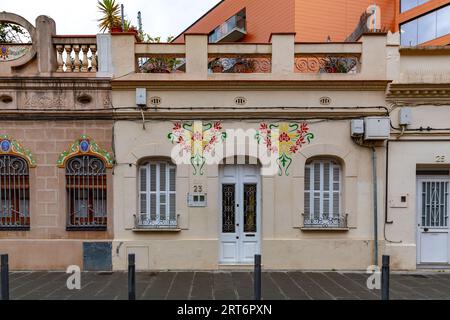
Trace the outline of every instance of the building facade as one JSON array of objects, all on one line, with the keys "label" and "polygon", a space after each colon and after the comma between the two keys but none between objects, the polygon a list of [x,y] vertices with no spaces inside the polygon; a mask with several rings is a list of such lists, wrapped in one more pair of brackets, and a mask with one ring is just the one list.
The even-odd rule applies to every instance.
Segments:
[{"label": "building facade", "polygon": [[[77,265],[87,270],[111,269],[111,244],[113,233],[112,208],[112,128],[110,79],[97,73],[97,36],[67,37],[56,35],[55,21],[45,16],[38,16],[35,26],[18,15],[0,12],[0,22],[22,26],[21,42],[8,42],[0,44],[0,146],[0,251],[10,254],[10,268],[21,270],[64,270],[70,265]],[[63,63],[63,53],[66,61],[68,55],[73,57],[69,64]]]},{"label": "building facade", "polygon": [[[383,12],[367,10],[365,16],[355,15],[355,24],[343,31],[341,41],[299,42],[295,30],[273,30],[261,44],[240,39],[239,30],[216,35],[209,30],[184,33],[181,43],[142,43],[134,33],[118,32],[94,36],[57,36],[52,19],[38,16],[35,27],[14,14],[1,13],[0,21],[19,24],[29,31],[32,41],[22,45],[2,44],[0,67],[0,191],[0,250],[9,252],[12,269],[63,269],[75,264],[86,270],[126,270],[128,254],[135,253],[138,270],[207,270],[252,268],[254,254],[261,252],[265,269],[363,270],[378,264],[382,254],[389,254],[394,270],[414,270],[419,267],[449,267],[450,245],[448,218],[449,183],[448,124],[450,57],[448,46],[403,47],[400,32],[384,32]],[[238,5],[236,21],[244,17]],[[217,41],[225,36],[232,42]]]}]

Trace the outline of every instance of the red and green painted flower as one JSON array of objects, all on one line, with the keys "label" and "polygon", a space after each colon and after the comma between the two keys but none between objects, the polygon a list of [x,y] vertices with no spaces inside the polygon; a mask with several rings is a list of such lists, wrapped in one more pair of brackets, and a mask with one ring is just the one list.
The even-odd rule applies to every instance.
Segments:
[{"label": "red and green painted flower", "polygon": [[297,153],[304,144],[309,144],[314,137],[313,133],[309,132],[309,128],[308,123],[304,122],[300,124],[296,123],[285,123],[273,124],[261,123],[258,132],[255,137],[259,143],[266,145],[268,151],[272,153],[278,153],[277,163],[279,167],[279,173],[280,177],[283,173],[287,176],[289,175],[288,170],[292,163],[292,155]]}]

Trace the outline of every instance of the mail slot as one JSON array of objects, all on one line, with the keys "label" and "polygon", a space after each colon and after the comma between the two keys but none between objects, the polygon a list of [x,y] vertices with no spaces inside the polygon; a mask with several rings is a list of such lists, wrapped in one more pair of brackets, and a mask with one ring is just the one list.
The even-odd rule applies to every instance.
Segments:
[{"label": "mail slot", "polygon": [[255,237],[255,234],[246,234],[246,237]]}]

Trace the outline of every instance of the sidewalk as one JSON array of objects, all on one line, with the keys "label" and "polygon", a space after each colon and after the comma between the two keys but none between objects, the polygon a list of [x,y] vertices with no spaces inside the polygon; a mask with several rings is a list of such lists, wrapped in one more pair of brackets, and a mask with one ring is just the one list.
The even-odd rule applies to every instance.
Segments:
[{"label": "sidewalk", "polygon": [[[137,300],[146,299],[192,300],[203,299],[231,300],[240,299],[252,299],[253,291],[252,272],[161,272],[157,273],[139,272],[136,275],[136,296]],[[262,291],[263,299],[293,299],[297,300],[322,299],[380,299],[380,290],[367,290],[366,283],[368,275],[363,273],[319,272],[263,272],[262,277]],[[67,290],[66,283],[69,274],[57,272],[12,272],[10,276],[10,295],[12,300],[19,299],[54,299],[58,300],[77,299],[98,300],[127,299],[127,274],[122,272],[108,273],[82,273],[81,280],[81,290]],[[419,274],[391,274],[391,299],[450,299],[450,273],[427,272]]]}]

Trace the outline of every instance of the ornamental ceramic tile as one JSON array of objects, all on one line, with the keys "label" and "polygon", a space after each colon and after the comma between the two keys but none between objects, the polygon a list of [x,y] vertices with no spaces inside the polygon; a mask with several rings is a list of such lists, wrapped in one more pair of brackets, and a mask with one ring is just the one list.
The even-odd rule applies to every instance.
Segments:
[{"label": "ornamental ceramic tile", "polygon": [[26,149],[17,141],[11,138],[7,135],[0,135],[0,155],[3,154],[7,154],[16,155],[26,159],[31,168],[36,166],[36,161],[33,155],[30,151]]},{"label": "ornamental ceramic tile", "polygon": [[178,144],[181,148],[182,152],[190,157],[190,162],[194,169],[194,175],[203,175],[203,169],[206,162],[205,154],[212,153],[217,144],[225,140],[227,136],[226,132],[222,132],[222,125],[220,121],[204,123],[200,121],[195,121],[193,122],[187,122],[183,123],[179,122],[174,123],[172,132],[168,134],[168,139],[174,144]]},{"label": "ornamental ceramic tile", "polygon": [[292,156],[298,152],[304,144],[309,144],[314,137],[313,133],[309,132],[309,128],[306,122],[300,123],[287,123],[269,124],[265,122],[261,123],[258,131],[255,137],[259,143],[263,143],[269,152],[278,154],[277,162],[279,169],[278,175],[283,176],[283,172],[286,176],[290,175],[288,171],[293,161]]},{"label": "ornamental ceramic tile", "polygon": [[78,155],[92,155],[100,158],[104,161],[107,168],[112,168],[114,162],[112,155],[98,146],[93,139],[86,135],[83,135],[78,139],[70,146],[68,150],[61,153],[57,161],[58,167],[64,167],[65,163],[68,159]]}]

